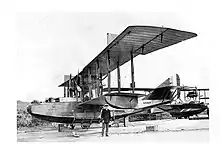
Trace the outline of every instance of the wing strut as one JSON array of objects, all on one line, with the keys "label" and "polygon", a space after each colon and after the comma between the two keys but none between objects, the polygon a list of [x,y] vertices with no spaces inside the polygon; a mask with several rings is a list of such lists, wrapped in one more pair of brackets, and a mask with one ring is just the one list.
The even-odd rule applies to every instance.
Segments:
[{"label": "wing strut", "polygon": [[120,71],[119,59],[118,57],[117,66],[117,72],[118,86],[118,93],[120,93],[121,89],[121,84]]},{"label": "wing strut", "polygon": [[111,91],[111,79],[110,66],[110,52],[108,49],[107,56],[107,62],[108,76],[108,93],[112,92]]},{"label": "wing strut", "polygon": [[99,60],[97,60],[96,67],[96,73],[97,87],[97,95],[99,98],[100,94],[100,77],[99,79],[100,73]]},{"label": "wing strut", "polygon": [[91,100],[92,96],[92,88],[91,75],[91,68],[88,68],[88,81],[89,93],[89,97]]},{"label": "wing strut", "polygon": [[70,88],[72,87],[71,84],[71,79],[72,77],[70,73],[70,75],[68,85],[68,97],[71,97],[71,93]]},{"label": "wing strut", "polygon": [[[84,96],[83,90],[83,87],[82,87],[80,93],[80,97],[82,103]],[[83,86],[83,80],[81,79],[83,79],[82,75],[79,75],[80,81],[80,86]]]},{"label": "wing strut", "polygon": [[133,55],[133,47],[130,53],[131,61],[131,80],[132,82],[131,83],[132,93],[134,93],[134,86],[135,88],[134,79],[134,68]]}]

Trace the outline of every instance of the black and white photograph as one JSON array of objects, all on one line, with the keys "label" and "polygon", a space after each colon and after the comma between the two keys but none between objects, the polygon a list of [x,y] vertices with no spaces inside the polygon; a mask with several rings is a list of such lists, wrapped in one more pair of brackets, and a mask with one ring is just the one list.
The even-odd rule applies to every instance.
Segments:
[{"label": "black and white photograph", "polygon": [[20,13],[17,18],[18,42],[18,65],[20,86],[22,90],[19,94],[21,99],[17,100],[17,142],[53,142],[102,141],[122,141],[130,137],[137,140],[178,141],[186,141],[209,142],[209,83],[208,70],[204,59],[197,45],[202,43],[199,31],[183,21],[177,14],[173,13],[93,13]]},{"label": "black and white photograph", "polygon": [[[2,75],[6,102],[2,102],[2,106],[7,105],[14,108],[2,108],[3,120],[15,127],[9,128],[4,126],[6,141],[10,135],[16,144],[17,154],[22,155],[60,155],[79,155],[89,154],[101,155],[135,155],[139,154],[156,155],[201,155],[200,153],[207,155],[212,141],[218,137],[211,132],[217,130],[218,123],[217,115],[219,111],[216,107],[218,103],[213,101],[217,88],[218,77],[213,75],[218,74],[218,57],[214,55],[217,51],[219,29],[216,18],[211,10],[204,10],[206,3],[196,1],[191,3],[181,2],[165,3],[131,1],[119,2],[112,1],[104,2],[71,2],[69,6],[64,2],[60,5],[56,2],[29,3],[19,3],[14,11],[11,25],[15,30],[10,32],[15,35],[12,39],[15,45],[1,44],[7,48],[12,48],[16,51],[14,56],[9,56],[12,68],[1,61],[3,69],[7,72]],[[14,104],[8,101],[15,98]],[[13,133],[8,131],[14,129]],[[10,122],[11,117],[14,122]]]}]

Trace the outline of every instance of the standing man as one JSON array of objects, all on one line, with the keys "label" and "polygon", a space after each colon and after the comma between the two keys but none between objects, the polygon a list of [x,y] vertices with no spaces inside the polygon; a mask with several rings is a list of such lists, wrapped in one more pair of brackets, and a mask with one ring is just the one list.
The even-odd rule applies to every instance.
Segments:
[{"label": "standing man", "polygon": [[101,114],[102,124],[102,138],[104,135],[104,131],[106,127],[106,136],[108,136],[108,132],[109,124],[111,117],[110,110],[108,108],[108,104],[105,104],[103,109],[102,110]]}]

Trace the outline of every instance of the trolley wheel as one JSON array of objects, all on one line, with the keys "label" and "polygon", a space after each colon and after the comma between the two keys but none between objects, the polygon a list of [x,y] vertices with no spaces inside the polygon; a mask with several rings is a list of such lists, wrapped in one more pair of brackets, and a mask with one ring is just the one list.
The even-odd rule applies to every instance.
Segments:
[{"label": "trolley wheel", "polygon": [[88,129],[90,126],[90,124],[82,124],[81,127],[83,129]]},{"label": "trolley wheel", "polygon": [[71,124],[70,127],[70,129],[74,129],[75,127],[75,125]]}]

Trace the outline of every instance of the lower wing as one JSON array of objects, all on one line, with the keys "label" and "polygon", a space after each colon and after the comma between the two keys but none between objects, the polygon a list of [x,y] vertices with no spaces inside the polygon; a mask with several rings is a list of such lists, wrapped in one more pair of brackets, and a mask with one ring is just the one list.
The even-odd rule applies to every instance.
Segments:
[{"label": "lower wing", "polygon": [[129,116],[134,114],[139,113],[152,108],[162,105],[170,103],[172,101],[164,101],[166,102],[162,102],[157,104],[152,105],[137,109],[133,109],[135,110],[133,112],[120,114],[114,116],[115,118],[116,119],[117,119]]}]

